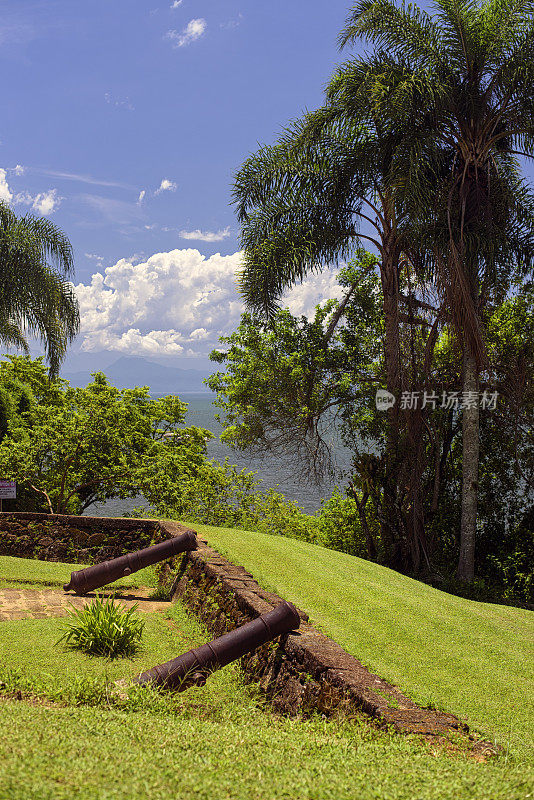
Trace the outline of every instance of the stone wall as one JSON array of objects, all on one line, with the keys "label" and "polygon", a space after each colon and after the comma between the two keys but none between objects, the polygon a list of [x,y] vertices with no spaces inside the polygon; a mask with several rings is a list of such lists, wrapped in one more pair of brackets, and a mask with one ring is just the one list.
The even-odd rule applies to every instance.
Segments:
[{"label": "stone wall", "polygon": [[[338,644],[311,625],[307,614],[299,609],[301,624],[298,632],[293,632],[243,658],[242,665],[248,680],[257,682],[279,712],[291,714],[305,713],[314,709],[327,715],[340,710],[352,714],[364,712],[384,727],[392,726],[399,731],[424,735],[429,738],[459,736],[480,754],[492,754],[496,750],[486,742],[475,742],[469,735],[468,727],[454,715],[419,707],[399,690],[368,670]],[[218,636],[265,613],[282,601],[280,597],[263,589],[244,568],[230,563],[200,539],[198,550],[184,555],[184,571],[173,587],[173,598],[179,598],[198,615],[213,635]]]},{"label": "stone wall", "polygon": [[151,545],[184,533],[188,529],[172,521],[129,518],[107,518],[24,512],[2,512],[0,516],[0,555],[5,555],[73,563],[98,563]]}]

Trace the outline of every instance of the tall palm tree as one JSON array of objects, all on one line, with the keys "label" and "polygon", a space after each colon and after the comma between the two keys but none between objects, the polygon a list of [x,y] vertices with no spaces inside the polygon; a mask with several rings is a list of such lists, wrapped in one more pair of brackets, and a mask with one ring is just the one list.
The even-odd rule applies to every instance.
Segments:
[{"label": "tall palm tree", "polygon": [[[242,228],[244,259],[240,282],[242,292],[249,306],[267,315],[273,311],[284,290],[310,272],[321,270],[325,265],[350,256],[361,239],[370,241],[378,251],[385,325],[385,363],[387,389],[398,398],[404,386],[399,329],[400,320],[402,256],[412,240],[405,215],[396,200],[397,190],[390,178],[391,159],[402,138],[400,125],[396,131],[384,129],[376,115],[354,115],[341,98],[333,98],[329,105],[294,122],[275,145],[263,147],[243,164],[235,179],[234,198]],[[397,402],[388,412],[383,502],[382,537],[391,554],[392,562],[407,569],[418,569],[426,548],[424,525],[419,514],[414,514],[406,529],[401,519],[407,484],[416,495],[421,475],[415,475],[407,457],[406,437],[400,434],[406,425]],[[420,502],[411,502],[412,508],[420,508]],[[404,552],[395,555],[399,545]]]},{"label": "tall palm tree", "polygon": [[72,284],[66,279],[73,274],[73,257],[71,244],[65,234],[49,220],[28,215],[19,217],[4,203],[0,201],[0,340],[5,346],[13,345],[28,352],[27,335],[36,336],[44,343],[51,374],[56,376],[69,343],[76,335],[79,329],[79,310]]},{"label": "tall palm tree", "polygon": [[[534,6],[530,0],[435,0],[433,17],[413,5],[397,7],[391,0],[363,0],[354,7],[339,41],[343,46],[362,39],[375,45],[374,53],[352,61],[351,78],[342,84],[343,102],[356,114],[380,113],[385,125],[402,125],[405,135],[393,161],[392,179],[403,197],[403,204],[412,218],[426,219],[427,252],[434,251],[430,269],[448,307],[463,350],[463,397],[477,396],[481,371],[486,365],[483,328],[483,308],[495,291],[504,291],[511,268],[531,269],[534,251],[534,201],[522,176],[519,158],[534,156]],[[479,406],[475,403],[463,408],[462,505],[460,556],[457,573],[459,580],[472,581],[474,573],[479,447]],[[428,180],[428,168],[438,148],[442,154],[432,182]]]}]

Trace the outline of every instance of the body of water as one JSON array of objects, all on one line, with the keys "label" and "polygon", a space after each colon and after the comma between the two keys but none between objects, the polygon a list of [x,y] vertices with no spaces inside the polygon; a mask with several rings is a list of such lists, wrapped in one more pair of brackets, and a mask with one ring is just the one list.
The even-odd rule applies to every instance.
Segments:
[{"label": "body of water", "polygon": [[[277,457],[270,455],[259,458],[249,456],[233,450],[219,440],[223,428],[214,417],[218,410],[213,403],[213,394],[181,394],[181,399],[189,405],[185,422],[185,426],[195,426],[207,429],[215,434],[213,439],[208,443],[208,456],[223,463],[226,457],[240,469],[256,472],[258,478],[263,479],[259,489],[274,488],[291,500],[295,500],[307,513],[314,513],[320,506],[321,501],[331,495],[335,482],[328,481],[319,486],[307,483],[291,465]],[[146,505],[144,498],[139,497],[128,500],[114,499],[102,504],[96,504],[87,509],[86,514],[100,516],[120,516],[138,506]],[[350,462],[350,452],[339,445],[334,448],[341,479],[344,472],[349,470]]]}]

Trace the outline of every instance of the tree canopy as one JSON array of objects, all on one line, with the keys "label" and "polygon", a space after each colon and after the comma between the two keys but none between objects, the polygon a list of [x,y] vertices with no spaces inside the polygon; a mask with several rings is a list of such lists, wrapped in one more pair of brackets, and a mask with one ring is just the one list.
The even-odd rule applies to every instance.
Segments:
[{"label": "tree canopy", "polygon": [[[103,373],[95,373],[87,388],[72,388],[65,380],[49,381],[43,362],[19,356],[0,362],[0,390],[14,399],[0,446],[0,464],[3,477],[18,481],[26,502],[51,512],[64,513],[81,513],[94,503],[114,497],[135,497],[145,488],[149,491],[150,475],[159,470],[166,476],[164,465],[172,453],[178,452],[185,475],[196,464],[205,462],[206,442],[213,434],[197,427],[182,427],[187,407],[177,396],[151,398],[147,387],[120,390],[110,384]],[[25,386],[23,397],[32,397],[31,403],[21,405],[17,394],[19,386]]]}]

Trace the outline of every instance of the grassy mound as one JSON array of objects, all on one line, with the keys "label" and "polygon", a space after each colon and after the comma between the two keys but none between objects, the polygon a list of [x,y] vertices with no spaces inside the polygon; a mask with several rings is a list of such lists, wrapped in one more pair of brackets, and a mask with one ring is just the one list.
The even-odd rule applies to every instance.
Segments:
[{"label": "grassy mound", "polygon": [[440,591],[381,566],[346,554],[280,536],[195,525],[195,529],[216,549],[235,563],[245,566],[264,587],[272,590],[306,610],[314,623],[374,672],[396,685],[423,705],[431,705],[466,718],[471,727],[505,746],[520,757],[526,756],[534,744],[534,686],[532,660],[534,613],[523,609],[466,600]]},{"label": "grassy mound", "polygon": [[461,756],[449,756],[433,752],[429,745],[405,737],[378,733],[360,723],[340,724],[318,719],[305,722],[277,717],[236,696],[213,709],[197,702],[172,716],[141,711],[133,713],[83,707],[47,708],[14,701],[1,702],[2,719],[9,736],[0,737],[0,797],[12,800],[123,800],[127,798],[219,800],[404,800],[517,800],[529,796],[529,783],[522,770],[510,763],[506,771],[498,762],[481,764]]}]

